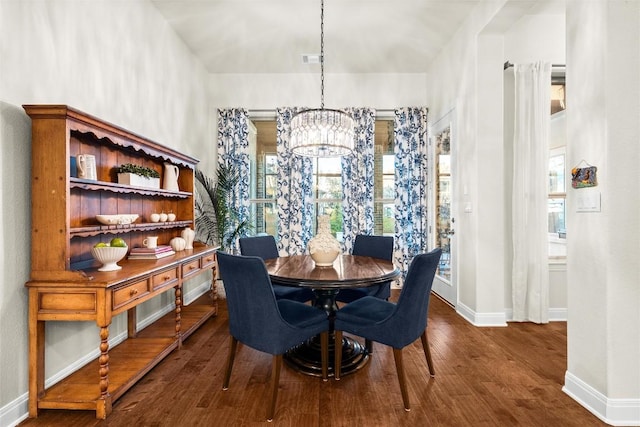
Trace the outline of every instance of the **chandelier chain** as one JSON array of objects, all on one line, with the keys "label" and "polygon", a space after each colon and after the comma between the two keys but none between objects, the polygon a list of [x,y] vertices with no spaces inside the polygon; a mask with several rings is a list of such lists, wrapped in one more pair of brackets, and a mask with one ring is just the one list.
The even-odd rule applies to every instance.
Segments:
[{"label": "chandelier chain", "polygon": [[321,31],[321,45],[320,43],[321,50],[320,54],[321,76],[321,109],[324,109],[324,0],[321,0],[321,23],[320,27]]}]

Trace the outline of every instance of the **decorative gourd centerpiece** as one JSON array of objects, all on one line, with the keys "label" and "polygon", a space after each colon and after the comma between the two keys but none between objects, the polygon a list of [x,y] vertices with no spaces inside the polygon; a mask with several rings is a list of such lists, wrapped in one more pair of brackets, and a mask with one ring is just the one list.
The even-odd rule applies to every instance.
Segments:
[{"label": "decorative gourd centerpiece", "polygon": [[317,267],[327,267],[332,266],[334,261],[341,254],[341,246],[338,240],[331,234],[330,227],[330,219],[328,215],[322,215],[318,217],[318,234],[310,240],[308,244],[308,250]]}]

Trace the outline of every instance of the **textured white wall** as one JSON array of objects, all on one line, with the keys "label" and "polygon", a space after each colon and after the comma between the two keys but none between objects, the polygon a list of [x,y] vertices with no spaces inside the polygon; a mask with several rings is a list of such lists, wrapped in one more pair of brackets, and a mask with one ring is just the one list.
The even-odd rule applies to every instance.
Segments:
[{"label": "textured white wall", "polygon": [[[30,103],[58,103],[67,104],[171,147],[198,157],[213,143],[209,120],[210,107],[207,95],[205,71],[154,8],[145,0],[112,1],[102,0],[1,0],[0,5],[0,170],[1,183],[0,202],[0,272],[2,279],[0,290],[0,412],[0,425],[8,425],[14,414],[24,415],[28,380],[27,292],[24,284],[29,278],[30,238],[30,120],[20,105]],[[61,323],[47,326],[47,377],[65,367],[81,354],[97,350],[97,328],[92,324]],[[115,321],[111,331],[112,337],[124,329],[124,318]],[[149,307],[148,313],[157,307]]]},{"label": "textured white wall", "polygon": [[[595,0],[588,2],[569,2],[567,8],[567,104],[572,110],[567,112],[568,160],[572,166],[583,160],[598,167],[598,187],[568,191],[568,286],[569,296],[568,349],[568,391],[581,398],[606,417],[619,422],[627,417],[627,425],[638,425],[640,421],[640,247],[640,175],[637,170],[640,159],[640,35],[640,2]],[[601,211],[594,213],[576,213],[577,198],[589,193],[601,195]],[[589,400],[589,395],[598,396],[600,401]],[[606,399],[629,399],[615,402]]]}]

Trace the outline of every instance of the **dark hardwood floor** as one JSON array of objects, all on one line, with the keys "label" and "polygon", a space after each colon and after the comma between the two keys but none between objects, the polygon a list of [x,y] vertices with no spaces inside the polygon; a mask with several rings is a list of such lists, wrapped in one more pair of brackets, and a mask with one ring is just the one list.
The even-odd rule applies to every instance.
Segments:
[{"label": "dark hardwood floor", "polygon": [[[581,427],[606,425],[561,391],[566,366],[566,324],[559,322],[543,325],[512,323],[507,328],[478,328],[469,324],[437,297],[431,297],[428,331],[437,377],[430,379],[419,340],[404,350],[404,359],[412,411],[404,412],[391,349],[375,343],[370,364],[360,371],[336,381],[323,382],[318,378],[302,375],[285,366],[282,370],[274,426],[571,426]],[[115,403],[110,418],[96,421],[94,412],[82,411],[42,410],[38,419],[27,419],[19,426],[132,426],[243,426],[264,425],[270,378],[271,356],[239,345],[229,390],[222,391],[222,381],[229,343],[226,303],[221,299],[219,317],[210,320],[186,342],[182,349],[170,355]]]}]

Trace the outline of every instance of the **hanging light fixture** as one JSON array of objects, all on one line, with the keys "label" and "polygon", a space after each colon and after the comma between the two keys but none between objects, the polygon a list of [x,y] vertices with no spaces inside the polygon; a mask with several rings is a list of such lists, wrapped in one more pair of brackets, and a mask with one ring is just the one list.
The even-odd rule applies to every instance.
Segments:
[{"label": "hanging light fixture", "polygon": [[321,51],[320,55],[321,75],[321,104],[320,109],[309,109],[301,111],[292,117],[290,125],[290,146],[294,154],[313,157],[333,157],[349,155],[353,151],[354,141],[354,120],[342,110],[324,109],[324,0],[321,0]]}]

